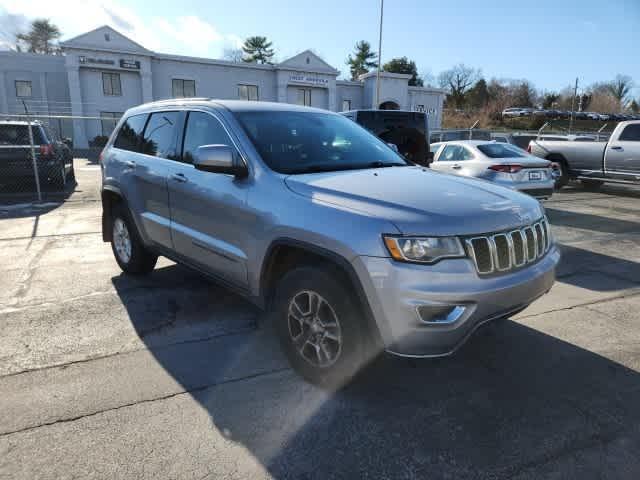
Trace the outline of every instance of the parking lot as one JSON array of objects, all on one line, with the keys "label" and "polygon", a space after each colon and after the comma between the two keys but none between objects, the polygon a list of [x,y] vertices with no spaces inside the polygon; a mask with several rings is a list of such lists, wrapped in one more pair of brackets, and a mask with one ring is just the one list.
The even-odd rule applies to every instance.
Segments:
[{"label": "parking lot", "polygon": [[563,255],[556,284],[550,293],[514,318],[485,326],[452,358],[414,361],[380,357],[352,386],[331,395],[305,383],[290,370],[269,327],[268,317],[241,298],[191,272],[164,259],[150,276],[140,279],[123,276],[100,234],[99,166],[77,158],[75,190],[63,199],[54,197],[41,206],[0,204],[0,478],[178,478],[182,479],[263,478],[640,478],[640,199],[640,188],[605,186],[597,193],[569,186],[545,204]]}]

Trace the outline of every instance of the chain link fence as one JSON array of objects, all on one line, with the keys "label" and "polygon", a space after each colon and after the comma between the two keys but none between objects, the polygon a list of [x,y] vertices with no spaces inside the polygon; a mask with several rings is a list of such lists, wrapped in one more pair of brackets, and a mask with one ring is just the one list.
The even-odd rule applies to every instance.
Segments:
[{"label": "chain link fence", "polygon": [[[69,115],[24,115],[0,113],[0,200],[7,198],[25,199],[29,201],[43,201],[43,196],[67,194],[73,191],[76,184],[74,162],[74,158],[86,158],[96,163],[100,153],[121,115],[115,114],[104,117],[76,117]],[[76,147],[73,141],[75,132],[81,132],[83,137],[87,138],[87,144]]]}]

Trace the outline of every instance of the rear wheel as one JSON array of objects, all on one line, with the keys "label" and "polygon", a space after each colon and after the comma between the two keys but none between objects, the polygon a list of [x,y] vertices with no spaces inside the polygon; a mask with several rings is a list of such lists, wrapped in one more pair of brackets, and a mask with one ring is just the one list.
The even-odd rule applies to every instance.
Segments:
[{"label": "rear wheel", "polygon": [[375,352],[367,322],[349,294],[350,289],[331,270],[318,267],[306,266],[293,269],[284,276],[277,286],[274,307],[275,328],[282,347],[292,366],[299,374],[307,380],[322,387],[332,389],[339,388],[350,381],[373,357]]},{"label": "rear wheel", "polygon": [[56,187],[63,190],[66,186],[67,178],[66,172],[63,163],[62,165],[56,166],[54,171],[51,177],[51,183]]},{"label": "rear wheel", "polygon": [[559,189],[567,185],[569,181],[569,175],[567,163],[564,159],[558,160],[552,159],[548,159],[557,163],[560,172],[560,176],[556,179],[555,188]]},{"label": "rear wheel", "polygon": [[151,272],[154,268],[157,261],[157,256],[148,250],[141,241],[127,211],[120,206],[115,206],[112,212],[111,239],[112,249],[115,259],[122,270],[126,273],[137,275]]}]

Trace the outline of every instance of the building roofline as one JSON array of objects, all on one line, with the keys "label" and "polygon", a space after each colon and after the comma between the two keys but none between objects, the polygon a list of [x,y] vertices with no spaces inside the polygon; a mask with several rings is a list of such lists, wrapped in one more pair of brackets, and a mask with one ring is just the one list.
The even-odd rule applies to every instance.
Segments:
[{"label": "building roofline", "polygon": [[433,93],[448,93],[445,89],[433,87],[408,86],[408,90],[411,91],[417,91]]},{"label": "building roofline", "polygon": [[176,61],[209,64],[242,68],[251,68],[265,70],[276,70],[276,65],[270,64],[262,64],[246,62],[237,62],[225,60],[200,57],[186,56],[174,54],[167,54],[155,52],[151,53],[152,58],[160,60],[171,60]]},{"label": "building roofline", "polygon": [[48,55],[35,53],[25,52],[18,52],[10,50],[0,50],[0,56],[18,56],[31,58],[44,59],[52,61],[56,60],[60,60],[64,61],[65,55]]},{"label": "building roofline", "polygon": [[[389,72],[381,71],[380,76],[385,78],[408,79],[412,78],[412,74],[402,74]],[[368,72],[357,77],[362,80],[373,77],[377,75],[377,71],[371,71],[373,72]]]},{"label": "building roofline", "polygon": [[[74,42],[79,39],[95,32],[104,28],[106,28],[119,35],[123,37],[144,51],[148,53],[152,53],[152,52],[137,42],[133,40],[126,35],[117,30],[110,26],[105,24],[94,29],[71,38],[59,43],[62,47],[66,47],[70,42]],[[93,49],[99,50],[97,47]]]},{"label": "building roofline", "polygon": [[349,86],[363,86],[363,84],[361,81],[341,80],[336,80],[336,84],[338,85]]}]

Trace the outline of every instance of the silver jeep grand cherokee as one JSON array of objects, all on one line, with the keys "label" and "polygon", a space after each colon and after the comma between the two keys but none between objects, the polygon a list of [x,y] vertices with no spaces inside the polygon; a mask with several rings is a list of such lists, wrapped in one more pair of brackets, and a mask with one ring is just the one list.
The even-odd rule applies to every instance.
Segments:
[{"label": "silver jeep grand cherokee", "polygon": [[444,175],[408,162],[383,142],[347,118],[326,111],[284,104],[187,99],[151,103],[127,110],[101,156],[104,241],[111,242],[118,265],[130,275],[151,272],[159,254],[193,268],[227,285],[272,313],[277,333],[292,366],[308,380],[328,387],[343,384],[381,350],[412,357],[433,357],[451,354],[484,322],[513,315],[547,292],[553,284],[559,256],[542,205],[531,197],[477,180]]}]

